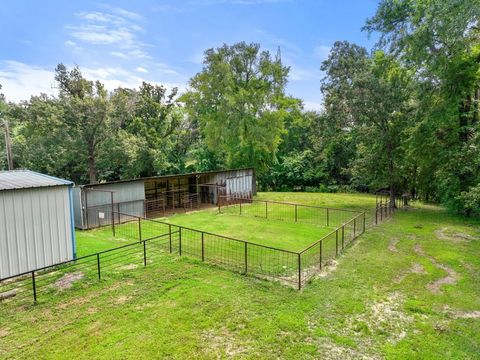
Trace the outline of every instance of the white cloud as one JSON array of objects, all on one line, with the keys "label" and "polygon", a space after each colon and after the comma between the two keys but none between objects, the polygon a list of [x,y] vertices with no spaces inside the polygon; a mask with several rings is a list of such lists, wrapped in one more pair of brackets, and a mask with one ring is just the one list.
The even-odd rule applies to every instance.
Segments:
[{"label": "white cloud", "polygon": [[137,72],[148,73],[149,71],[143,67],[139,67],[141,66],[138,67],[135,69]]},{"label": "white cloud", "polygon": [[[0,84],[3,86],[1,92],[4,93],[8,101],[18,102],[23,100],[27,100],[33,95],[38,95],[42,93],[49,95],[55,95],[59,92],[55,85],[54,75],[54,71],[43,68],[38,66],[26,64],[21,62],[9,60],[0,62]],[[108,90],[112,91],[119,87],[138,88],[143,81],[155,84],[161,84],[169,90],[176,87],[182,92],[186,87],[186,83],[178,82],[160,82],[139,76],[137,72],[128,70],[121,67],[81,67],[82,74],[89,80],[98,80],[103,83]],[[160,70],[164,64],[158,64]],[[69,69],[73,65],[67,65]]]},{"label": "white cloud", "polygon": [[37,66],[30,65],[15,61],[9,60],[0,63],[0,84],[2,84],[2,91],[5,95],[8,101],[18,102],[22,100],[28,100],[31,95],[38,95],[41,93],[52,95],[57,92],[54,86],[54,72],[42,68]]},{"label": "white cloud", "polygon": [[114,56],[124,58],[150,58],[145,49],[147,45],[140,41],[138,36],[143,30],[142,26],[135,21],[143,19],[140,15],[124,9],[109,7],[109,12],[97,12],[99,11],[88,12],[84,11],[77,14],[80,23],[67,25],[66,29],[70,31],[70,36],[76,41],[68,40],[72,42],[78,42],[94,46],[110,47],[108,53]]}]

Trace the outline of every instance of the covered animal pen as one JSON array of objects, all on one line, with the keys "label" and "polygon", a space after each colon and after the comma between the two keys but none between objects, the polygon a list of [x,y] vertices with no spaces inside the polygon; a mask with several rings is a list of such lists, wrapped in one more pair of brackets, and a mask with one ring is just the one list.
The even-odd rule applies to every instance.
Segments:
[{"label": "covered animal pen", "polygon": [[75,231],[73,221],[72,190],[73,182],[26,170],[0,171],[0,280],[58,263],[75,259]]},{"label": "covered animal pen", "polygon": [[74,191],[75,227],[82,229],[89,229],[108,224],[122,222],[122,214],[152,218],[159,217],[178,212],[184,212],[217,205],[220,198],[225,195],[247,198],[251,198],[256,192],[256,185],[254,168],[240,169],[158,176],[77,186]]}]

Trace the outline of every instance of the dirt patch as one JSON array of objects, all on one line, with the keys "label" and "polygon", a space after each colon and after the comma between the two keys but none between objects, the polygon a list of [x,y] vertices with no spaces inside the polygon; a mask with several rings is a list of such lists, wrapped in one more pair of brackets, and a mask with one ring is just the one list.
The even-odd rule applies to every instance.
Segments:
[{"label": "dirt patch", "polygon": [[338,265],[338,261],[336,260],[328,260],[322,267],[322,271],[319,272],[318,276],[321,277],[325,277],[329,275],[331,273],[335,271]]},{"label": "dirt patch", "polygon": [[201,335],[205,348],[206,353],[211,354],[215,354],[217,358],[223,358],[222,353],[224,353],[228,358],[235,357],[243,355],[252,351],[252,347],[248,345],[243,341],[236,341],[234,334],[226,328],[219,329],[212,329],[204,331]]},{"label": "dirt patch", "polygon": [[434,263],[434,265],[441,269],[445,271],[448,275],[435,281],[431,283],[427,284],[427,289],[428,289],[434,294],[441,294],[441,287],[444,285],[455,285],[458,280],[458,276],[456,272],[452,269],[445,265],[444,264]]},{"label": "dirt patch", "polygon": [[479,239],[475,237],[468,234],[462,233],[452,233],[448,231],[448,227],[443,227],[445,228],[435,230],[435,235],[438,239],[450,241],[454,243],[462,243],[469,242],[473,240],[477,240]]},{"label": "dirt patch", "polygon": [[10,329],[8,328],[3,328],[5,329],[0,329],[0,338],[3,338],[9,335],[10,333]]},{"label": "dirt patch", "polygon": [[[340,359],[345,360],[355,359],[366,360],[378,360],[383,358],[378,355],[372,354],[362,353],[358,350],[345,346],[335,343],[329,339],[324,339],[317,344],[319,353],[321,359],[330,360],[336,360]],[[368,350],[368,347],[362,347],[362,350]]]},{"label": "dirt patch", "polygon": [[126,265],[118,268],[121,270],[132,270],[137,268],[139,266],[135,264],[130,264]]},{"label": "dirt patch", "polygon": [[395,246],[398,244],[399,240],[398,238],[394,237],[392,238],[391,238],[389,243],[388,248],[391,252],[397,253],[398,251],[397,247]]},{"label": "dirt patch", "polygon": [[72,287],[74,282],[79,280],[83,278],[84,274],[80,272],[74,272],[76,273],[67,274],[62,277],[55,282],[55,285],[58,289],[62,290],[69,289]]},{"label": "dirt patch", "polygon": [[393,282],[397,283],[397,284],[402,282],[408,274],[426,274],[426,272],[423,266],[424,265],[422,265],[418,263],[414,263],[408,270],[403,272],[393,280],[395,281]]},{"label": "dirt patch", "polygon": [[456,319],[480,319],[480,310],[469,311],[457,310],[453,310],[447,305],[443,307],[443,312],[448,315]]},{"label": "dirt patch", "polygon": [[123,304],[127,302],[130,298],[129,296],[121,296],[117,298],[115,302],[117,304]]},{"label": "dirt patch", "polygon": [[432,292],[432,293],[437,295],[441,294],[441,287],[444,285],[453,285],[457,283],[459,277],[457,273],[451,268],[446,265],[440,263],[433,257],[425,253],[425,252],[418,243],[414,246],[414,250],[416,253],[429,259],[432,264],[436,267],[446,272],[447,276],[443,277],[428,284],[427,284],[426,288]]},{"label": "dirt patch", "polygon": [[17,289],[13,289],[8,291],[0,293],[0,301],[15,297],[17,294]]}]

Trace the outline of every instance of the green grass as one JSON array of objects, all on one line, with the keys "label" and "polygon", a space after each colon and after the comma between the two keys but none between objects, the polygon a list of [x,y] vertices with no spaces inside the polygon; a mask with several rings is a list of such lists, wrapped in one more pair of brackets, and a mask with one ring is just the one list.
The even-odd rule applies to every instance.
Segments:
[{"label": "green grass", "polygon": [[[338,259],[338,265],[326,269],[325,275],[315,280],[301,292],[274,283],[237,274],[182,257],[160,255],[145,267],[125,270],[112,277],[98,281],[75,283],[74,288],[41,298],[38,305],[15,306],[13,301],[0,303],[0,358],[34,359],[136,359],[140,358],[205,359],[225,358],[274,359],[335,358],[348,359],[371,358],[406,359],[477,359],[480,352],[480,320],[474,317],[480,309],[480,289],[477,282],[480,271],[480,222],[448,214],[441,208],[417,204],[413,209],[396,212],[394,219],[368,231]],[[340,202],[348,202],[348,194],[280,194],[286,198],[319,203],[332,196]],[[431,291],[432,284],[448,275],[444,268],[455,271],[456,283],[442,285],[437,293]],[[372,200],[352,194],[352,200],[359,208]]]}]

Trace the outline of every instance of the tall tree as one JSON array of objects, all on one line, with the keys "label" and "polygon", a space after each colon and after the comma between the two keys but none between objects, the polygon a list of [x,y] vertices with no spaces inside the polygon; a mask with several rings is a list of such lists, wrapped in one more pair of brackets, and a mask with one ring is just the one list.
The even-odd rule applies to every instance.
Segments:
[{"label": "tall tree", "polygon": [[346,160],[350,162],[352,180],[357,186],[364,185],[371,189],[388,186],[392,198],[402,185],[403,176],[400,170],[403,156],[402,143],[402,136],[409,123],[411,74],[392,57],[377,51],[370,57],[363,48],[345,42],[336,42],[328,58],[321,67],[327,74],[322,83],[322,90],[325,96],[326,112],[326,119],[330,120],[330,131],[335,135],[334,139],[339,138],[346,141],[339,141],[342,147],[352,142],[356,145],[354,157]]},{"label": "tall tree", "polygon": [[285,106],[285,88],[289,69],[283,66],[279,55],[273,59],[268,51],[261,51],[259,44],[248,44],[241,42],[231,46],[225,45],[219,48],[206,50],[203,70],[191,79],[190,84],[191,89],[182,99],[186,104],[190,113],[198,122],[208,149],[224,160],[227,166],[235,167],[252,166],[263,172],[274,161],[284,127],[284,119],[288,109]]},{"label": "tall tree", "polygon": [[109,130],[109,104],[107,91],[99,81],[92,82],[85,79],[82,75],[78,67],[73,68],[70,72],[63,64],[59,64],[55,71],[55,76],[59,89],[60,100],[63,107],[64,117],[66,123],[74,138],[78,139],[79,156],[86,154],[89,179],[90,183],[97,183],[97,153],[100,144],[106,140],[111,133]]},{"label": "tall tree", "polygon": [[423,181],[418,183],[424,186],[423,192],[432,192],[431,183],[439,199],[453,209],[461,210],[463,206],[462,199],[459,195],[480,182],[480,169],[474,160],[480,156],[479,150],[474,151],[478,131],[480,114],[480,34],[479,30],[480,10],[480,1],[476,0],[463,1],[421,0],[382,0],[374,17],[368,20],[365,29],[370,32],[377,31],[381,36],[378,45],[396,56],[403,62],[416,70],[417,79],[420,85],[418,89],[418,101],[417,126],[412,129],[411,138],[413,147],[410,151],[410,158],[414,163],[415,171]]}]

